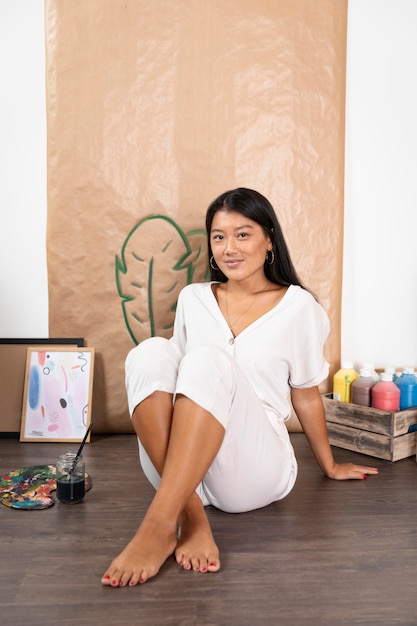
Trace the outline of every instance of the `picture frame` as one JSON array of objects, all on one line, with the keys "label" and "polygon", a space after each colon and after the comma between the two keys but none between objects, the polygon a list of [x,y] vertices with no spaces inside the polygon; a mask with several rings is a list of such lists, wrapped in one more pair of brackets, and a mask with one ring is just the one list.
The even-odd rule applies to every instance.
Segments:
[{"label": "picture frame", "polygon": [[50,350],[54,346],[61,347],[62,345],[75,348],[85,346],[85,338],[54,337],[52,338],[0,338],[0,378],[2,391],[0,395],[0,437],[13,438],[19,438],[21,426],[23,397],[27,354],[27,347],[43,346],[47,345]]},{"label": "picture frame", "polygon": [[[53,347],[46,345],[27,348],[27,353],[20,438],[21,442],[81,442],[91,421],[95,348]],[[91,440],[89,434],[87,441]]]}]

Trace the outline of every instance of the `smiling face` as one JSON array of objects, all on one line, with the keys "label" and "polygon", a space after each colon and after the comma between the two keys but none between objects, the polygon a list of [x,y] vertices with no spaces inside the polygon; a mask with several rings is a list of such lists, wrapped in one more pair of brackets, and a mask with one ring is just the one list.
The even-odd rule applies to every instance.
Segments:
[{"label": "smiling face", "polygon": [[215,214],[212,221],[210,235],[210,243],[216,264],[229,280],[235,280],[239,281],[251,278],[257,278],[261,279],[265,276],[264,265],[267,251],[272,249],[271,241],[265,234],[261,226],[254,221],[235,211],[219,210]]}]

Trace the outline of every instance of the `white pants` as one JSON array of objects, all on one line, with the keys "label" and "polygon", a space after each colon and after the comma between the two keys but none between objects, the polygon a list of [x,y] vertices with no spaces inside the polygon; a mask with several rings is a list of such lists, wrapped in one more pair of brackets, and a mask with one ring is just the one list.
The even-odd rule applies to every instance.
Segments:
[{"label": "white pants", "polygon": [[[126,360],[126,383],[130,415],[140,402],[157,390],[174,394],[181,394],[189,398],[214,416],[225,428],[225,435],[220,449],[202,482],[196,490],[204,505],[210,504],[226,512],[242,512],[263,507],[286,496],[294,486],[297,473],[297,463],[285,424],[274,415],[268,415],[244,374],[228,353],[215,346],[207,345],[191,351],[182,358],[175,344],[163,338],[155,337],[143,342],[130,351]],[[139,440],[139,452],[142,468],[149,481],[157,488],[159,483],[159,476]]]}]

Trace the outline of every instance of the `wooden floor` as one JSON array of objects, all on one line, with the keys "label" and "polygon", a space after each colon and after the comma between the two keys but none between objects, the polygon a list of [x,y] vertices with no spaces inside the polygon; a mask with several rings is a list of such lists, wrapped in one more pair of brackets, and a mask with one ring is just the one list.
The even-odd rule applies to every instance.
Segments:
[{"label": "wooden floor", "polygon": [[[134,532],[152,496],[152,490],[138,467],[136,439],[131,435],[93,437],[92,443],[85,447],[86,468],[93,480],[93,487],[81,505],[66,505],[59,503],[43,511],[23,511],[0,506],[1,558],[0,621],[3,626],[141,625],[188,626],[333,625],[367,624],[374,626],[393,624],[417,625],[417,465],[414,457],[392,464],[335,448],[337,459],[376,464],[381,474],[364,481],[337,482],[324,478],[315,464],[303,434],[293,434],[292,438],[300,465],[298,481],[293,491],[284,501],[251,513],[231,515],[209,508],[208,513],[222,556],[222,570],[215,575],[182,571],[172,558],[168,560],[157,577],[138,587],[118,589],[102,587],[100,577],[111,559],[123,548]],[[0,439],[0,475],[23,466],[54,463],[59,451],[78,448],[75,444],[39,443],[20,443],[15,439]]]}]

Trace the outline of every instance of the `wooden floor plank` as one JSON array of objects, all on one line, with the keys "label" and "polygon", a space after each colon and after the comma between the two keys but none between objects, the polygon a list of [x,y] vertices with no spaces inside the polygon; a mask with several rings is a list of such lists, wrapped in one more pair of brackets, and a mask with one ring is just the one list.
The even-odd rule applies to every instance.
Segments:
[{"label": "wooden floor plank", "polygon": [[[95,436],[84,449],[86,468],[93,480],[93,487],[80,505],[57,504],[44,511],[19,511],[0,505],[1,559],[2,582],[0,588],[1,623],[5,626],[44,626],[128,624],[180,626],[247,626],[310,624],[314,626],[364,624],[379,626],[391,624],[417,624],[415,593],[417,574],[417,467],[415,457],[392,463],[334,448],[338,460],[359,462],[379,466],[380,474],[365,481],[338,482],[324,478],[315,463],[303,434],[297,433],[292,438],[299,463],[299,476],[293,492],[283,501],[257,511],[236,515],[226,514],[209,507],[208,514],[222,557],[222,570],[215,575],[181,571],[172,557],[167,561],[158,576],[137,588],[114,589],[102,587],[100,578],[107,565],[132,536],[152,497],[153,491],[139,468],[136,439],[131,435]],[[14,439],[0,439],[0,475],[26,465],[54,463],[60,450],[76,448],[76,444],[21,443]]]}]

